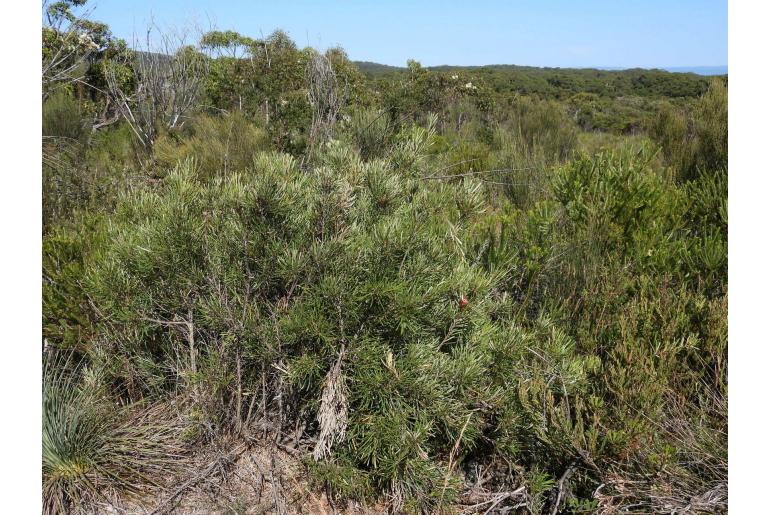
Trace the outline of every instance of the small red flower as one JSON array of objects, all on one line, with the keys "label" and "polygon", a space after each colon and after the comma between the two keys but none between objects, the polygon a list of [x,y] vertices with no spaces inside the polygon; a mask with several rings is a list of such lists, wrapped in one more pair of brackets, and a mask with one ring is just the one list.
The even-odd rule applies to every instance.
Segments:
[{"label": "small red flower", "polygon": [[466,307],[469,301],[467,299],[464,295],[461,295],[460,302],[459,307],[460,305],[460,309],[462,309]]}]

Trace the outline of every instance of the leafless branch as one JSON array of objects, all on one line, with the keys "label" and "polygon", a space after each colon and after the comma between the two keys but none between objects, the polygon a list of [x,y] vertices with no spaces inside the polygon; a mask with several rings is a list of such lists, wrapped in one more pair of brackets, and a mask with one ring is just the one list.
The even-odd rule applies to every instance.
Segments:
[{"label": "leafless branch", "polygon": [[[534,169],[534,167],[523,167],[519,168],[493,169],[488,170],[473,171],[457,174],[424,176],[420,179],[450,179],[469,176],[481,175],[491,173],[510,173],[518,171],[529,170]],[[460,162],[445,168],[446,169],[468,162],[472,161],[474,160],[469,160]]]},{"label": "leafless branch", "polygon": [[[126,121],[139,141],[140,145],[148,151],[152,149],[161,128],[170,129],[181,126],[184,122],[185,115],[193,109],[207,73],[208,60],[193,48],[184,45],[187,39],[185,32],[161,32],[153,23],[147,31],[144,43],[134,42],[135,55],[132,63],[122,63],[133,67],[136,85],[134,91],[126,91],[116,75],[116,66],[110,66],[106,73],[109,92],[121,115]],[[157,41],[153,41],[153,35],[157,33]]]},{"label": "leafless branch", "polygon": [[342,105],[341,100],[338,95],[338,88],[336,75],[328,58],[321,54],[315,54],[309,61],[307,69],[308,98],[312,109],[312,121],[310,133],[311,141],[318,141],[325,138],[336,121]]}]

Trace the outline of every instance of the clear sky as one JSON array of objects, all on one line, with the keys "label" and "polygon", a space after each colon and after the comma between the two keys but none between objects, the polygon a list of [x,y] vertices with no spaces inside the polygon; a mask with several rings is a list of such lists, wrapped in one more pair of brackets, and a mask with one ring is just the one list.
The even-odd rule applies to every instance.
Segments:
[{"label": "clear sky", "polygon": [[320,48],[340,45],[352,59],[402,66],[412,57],[427,66],[445,64],[463,65],[504,64],[571,67],[647,67],[714,66],[727,65],[727,0],[721,0],[479,0],[473,1],[339,0],[92,0],[88,3],[95,8],[90,18],[108,23],[114,34],[130,41],[134,32],[142,33],[151,15],[160,26],[182,26],[188,23],[225,30],[234,30],[252,37],[266,36],[276,28],[285,29],[300,47],[308,45]]}]

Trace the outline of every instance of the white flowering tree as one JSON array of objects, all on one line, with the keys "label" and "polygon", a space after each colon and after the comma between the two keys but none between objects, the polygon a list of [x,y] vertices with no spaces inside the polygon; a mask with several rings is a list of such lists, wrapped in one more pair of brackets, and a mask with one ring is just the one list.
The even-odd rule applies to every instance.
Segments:
[{"label": "white flowering tree", "polygon": [[87,59],[100,49],[101,43],[108,38],[109,32],[105,24],[88,21],[88,11],[78,16],[73,13],[73,9],[85,6],[86,0],[65,0],[54,2],[46,0],[43,5],[42,48],[42,89],[43,99],[47,98],[54,90],[66,85],[82,81],[87,69]]}]

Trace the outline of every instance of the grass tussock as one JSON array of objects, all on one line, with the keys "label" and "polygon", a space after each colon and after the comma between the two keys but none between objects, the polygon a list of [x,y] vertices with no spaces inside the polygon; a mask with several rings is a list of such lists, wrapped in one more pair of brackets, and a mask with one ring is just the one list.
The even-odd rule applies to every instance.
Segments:
[{"label": "grass tussock", "polygon": [[136,494],[145,492],[176,467],[184,451],[178,444],[179,428],[167,406],[119,408],[112,404],[100,386],[100,378],[90,369],[70,366],[70,360],[55,352],[45,354],[43,385],[43,431],[42,438],[43,510],[45,514],[57,514],[89,509],[92,505],[113,502],[118,494]]}]

